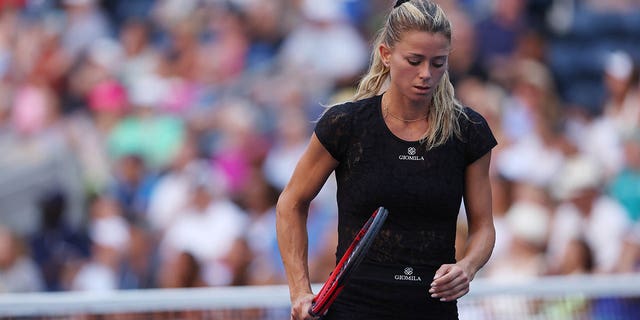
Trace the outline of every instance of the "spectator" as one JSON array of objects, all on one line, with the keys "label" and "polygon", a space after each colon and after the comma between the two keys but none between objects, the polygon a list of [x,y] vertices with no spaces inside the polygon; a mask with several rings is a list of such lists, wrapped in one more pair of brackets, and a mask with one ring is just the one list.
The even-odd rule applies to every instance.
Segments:
[{"label": "spectator", "polygon": [[[356,29],[345,20],[345,13],[340,0],[315,1],[311,0],[303,0],[301,4],[301,11],[304,19],[300,25],[296,26],[284,41],[280,54],[280,59],[283,67],[289,70],[288,74],[297,74],[307,81],[335,83],[346,83],[353,84],[353,79],[359,75],[366,66],[368,54],[366,43]],[[308,39],[315,39],[309,42]]]},{"label": "spectator", "polygon": [[[141,18],[133,19],[125,21],[120,30],[118,40],[122,45],[123,55],[119,72],[119,77],[127,88],[132,88],[137,82],[146,77],[152,77],[157,74],[161,57],[158,48],[154,47],[152,43],[152,27],[151,22]],[[136,100],[134,94],[134,102]]]},{"label": "spectator", "polygon": [[[197,166],[200,160],[198,147],[190,134],[184,138],[177,152],[172,159],[168,168],[159,178],[149,197],[149,202],[146,219],[149,226],[157,235],[162,235],[166,230],[170,226],[176,221],[188,203],[191,190],[191,173],[193,166]],[[224,184],[223,180],[216,183]]]},{"label": "spectator", "polygon": [[111,32],[111,26],[96,0],[63,0],[62,2],[65,15],[65,24],[63,32],[62,42],[66,50],[70,55],[73,61],[82,55],[87,48],[91,45],[94,40],[109,36]]},{"label": "spectator", "polygon": [[546,247],[551,216],[550,210],[543,205],[529,200],[520,200],[513,204],[505,216],[509,237],[507,252],[491,262],[487,267],[485,276],[496,281],[502,281],[510,283],[522,281],[541,276],[547,272],[544,251]]},{"label": "spectator", "polygon": [[163,288],[190,288],[207,286],[202,277],[202,272],[200,262],[196,259],[194,255],[188,252],[180,252],[171,257],[162,267],[163,267],[160,274],[159,286]]},{"label": "spectator", "polygon": [[588,243],[583,239],[579,238],[576,238],[569,241],[566,248],[565,254],[562,258],[557,271],[559,275],[579,275],[590,274],[595,271],[595,262],[592,250]]},{"label": "spectator", "polygon": [[640,93],[638,89],[638,69],[634,65],[632,58],[629,54],[621,50],[617,50],[608,54],[605,61],[604,72],[604,85],[607,96],[603,106],[604,115],[613,122],[621,137],[625,137],[633,133],[633,131],[640,123],[640,108],[637,106]]},{"label": "spectator", "polygon": [[278,250],[275,229],[275,206],[281,190],[270,184],[261,172],[256,170],[252,179],[253,182],[245,191],[242,198],[245,209],[249,215],[249,223],[246,235],[246,241],[252,255],[249,272],[251,284],[281,284],[285,282],[284,271],[281,265],[281,259]]},{"label": "spectator", "polygon": [[548,69],[540,63],[532,60],[517,61],[517,66],[514,72],[514,83],[510,95],[504,100],[501,126],[504,131],[504,139],[507,144],[496,157],[496,169],[501,176],[510,181],[521,181],[542,187],[546,187],[558,172],[565,158],[565,154],[559,116],[560,106],[557,98],[553,81]]},{"label": "spectator", "polygon": [[630,228],[625,240],[621,255],[619,261],[617,262],[615,271],[623,273],[629,273],[636,272],[640,271],[640,223],[636,222],[632,228]]},{"label": "spectator", "polygon": [[555,211],[550,234],[548,257],[552,272],[556,272],[559,268],[558,264],[567,253],[567,245],[573,240],[584,239],[594,253],[594,272],[611,272],[620,256],[624,236],[631,223],[624,208],[617,202],[603,193],[602,189],[603,179],[602,170],[593,159],[582,156],[578,156],[568,160],[552,188],[554,196],[561,201]]},{"label": "spectator", "polygon": [[608,186],[608,194],[614,199],[620,202],[625,208],[629,216],[630,220],[636,222],[640,221],[640,131],[636,128],[636,133],[627,137],[624,142],[624,164],[622,168],[614,178],[610,182]]},{"label": "spectator", "polygon": [[159,268],[158,263],[156,238],[152,232],[145,226],[135,225],[131,225],[129,229],[129,242],[123,254],[121,262],[118,269],[119,281],[119,289],[146,289],[158,287],[156,276]]},{"label": "spectator", "polygon": [[117,160],[115,172],[114,182],[109,189],[109,193],[119,202],[123,209],[124,213],[124,217],[132,223],[137,223],[139,224],[146,223],[146,215],[149,199],[156,181],[156,178],[152,171],[147,168],[143,158],[135,154],[124,155]]},{"label": "spectator", "polygon": [[7,293],[32,292],[43,290],[45,285],[37,266],[26,251],[23,241],[17,235],[12,232],[4,225],[0,225],[0,293],[3,292]]},{"label": "spectator", "polygon": [[65,272],[65,265],[70,264],[74,261],[80,261],[88,258],[90,242],[88,236],[83,228],[76,230],[70,227],[68,221],[65,217],[67,201],[63,193],[57,192],[52,192],[44,195],[39,202],[40,218],[40,228],[30,237],[30,252],[43,276],[44,283],[46,291],[59,291],[65,289],[63,283],[63,276]]},{"label": "spectator", "polygon": [[91,204],[90,211],[89,234],[92,243],[91,248],[91,255],[87,261],[81,265],[73,276],[70,289],[86,291],[102,291],[119,289],[119,267],[130,241],[130,225],[124,218],[121,205],[115,200],[105,195],[98,195]]},{"label": "spectator", "polygon": [[188,252],[194,255],[203,268],[203,278],[208,285],[230,285],[234,277],[232,266],[228,264],[231,249],[235,242],[241,239],[247,224],[247,214],[242,210],[227,197],[224,188],[219,183],[220,177],[213,172],[211,167],[201,164],[190,171],[190,198],[187,206],[180,214],[176,220],[167,230],[160,241],[160,262],[164,264],[171,260],[180,252]]},{"label": "spectator", "polygon": [[141,156],[144,161],[152,171],[158,171],[166,169],[171,159],[176,153],[185,134],[184,122],[178,118],[167,115],[159,110],[157,105],[135,105],[133,113],[119,121],[108,136],[107,145],[111,159],[114,160],[128,154],[137,154]]},{"label": "spectator", "polygon": [[269,150],[266,156],[263,169],[266,177],[274,186],[283,189],[291,176],[296,163],[306,147],[308,137],[310,129],[308,125],[305,121],[305,117],[301,110],[284,110],[277,120],[276,131],[276,142]]},{"label": "spectator", "polygon": [[519,37],[525,32],[528,23],[525,18],[525,8],[526,1],[522,0],[499,0],[493,2],[491,14],[479,21],[476,26],[479,59],[482,66],[490,72],[501,70],[500,66],[508,60],[515,50]]},{"label": "spectator", "polygon": [[[486,278],[499,283],[523,283],[544,275],[546,271],[546,267],[544,251],[548,234],[550,215],[548,208],[528,200],[522,200],[513,204],[506,214],[505,218],[509,236],[507,251],[489,263],[485,274]],[[523,313],[528,314],[535,313],[535,309],[526,298],[503,295],[499,295],[488,301],[488,308],[493,313],[508,318],[516,318]]]}]

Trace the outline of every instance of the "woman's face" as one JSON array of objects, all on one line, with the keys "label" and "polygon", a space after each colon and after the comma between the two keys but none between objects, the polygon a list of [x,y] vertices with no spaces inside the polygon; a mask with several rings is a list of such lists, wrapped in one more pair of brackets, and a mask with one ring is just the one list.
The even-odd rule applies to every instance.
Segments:
[{"label": "woman's face", "polygon": [[412,102],[421,102],[430,101],[434,91],[448,67],[448,56],[450,52],[450,42],[442,33],[432,33],[421,31],[407,31],[392,49],[382,44],[379,49],[383,61],[390,69],[391,88]]}]

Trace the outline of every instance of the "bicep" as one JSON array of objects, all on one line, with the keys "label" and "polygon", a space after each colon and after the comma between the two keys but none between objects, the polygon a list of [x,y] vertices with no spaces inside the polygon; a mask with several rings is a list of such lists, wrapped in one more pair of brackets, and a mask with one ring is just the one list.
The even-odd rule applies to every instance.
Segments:
[{"label": "bicep", "polygon": [[491,152],[489,152],[469,165],[467,167],[465,174],[465,186],[464,197],[465,207],[469,223],[470,233],[480,227],[489,227],[493,228],[492,207],[492,198],[489,173],[489,167],[491,156]]}]

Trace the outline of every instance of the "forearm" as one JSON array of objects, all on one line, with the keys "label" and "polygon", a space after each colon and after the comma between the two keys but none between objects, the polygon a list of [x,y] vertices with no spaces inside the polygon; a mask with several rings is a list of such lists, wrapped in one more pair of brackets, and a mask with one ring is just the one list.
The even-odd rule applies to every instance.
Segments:
[{"label": "forearm", "polygon": [[491,154],[489,153],[476,161],[468,167],[466,175],[466,186],[464,198],[469,231],[464,253],[463,257],[458,263],[466,269],[472,279],[478,271],[488,260],[493,250],[495,242],[495,231],[492,214],[492,195],[490,185],[490,179],[488,174]]},{"label": "forearm", "polygon": [[308,237],[306,223],[308,212],[308,204],[294,204],[288,198],[285,191],[278,202],[277,209],[276,226],[278,243],[290,290],[290,295],[292,299],[303,294],[312,292],[309,278],[308,259]]},{"label": "forearm", "polygon": [[280,195],[276,208],[276,226],[278,243],[288,282],[292,304],[292,314],[297,314],[300,319],[305,318],[313,296],[310,282],[308,260],[308,235],[306,226],[310,203],[318,193],[338,163],[321,144],[314,134],[307,148],[300,159],[288,184]]},{"label": "forearm", "polygon": [[472,279],[478,271],[484,266],[491,256],[495,242],[495,230],[493,224],[488,224],[474,228],[470,228],[469,236],[466,245],[464,254],[458,263],[466,268],[469,272],[469,275]]}]

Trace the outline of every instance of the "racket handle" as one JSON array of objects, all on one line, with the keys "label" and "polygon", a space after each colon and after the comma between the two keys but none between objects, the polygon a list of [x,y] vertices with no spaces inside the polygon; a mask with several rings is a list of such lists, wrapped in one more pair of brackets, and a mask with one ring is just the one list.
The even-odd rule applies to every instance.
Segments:
[{"label": "racket handle", "polygon": [[310,316],[311,315],[313,317],[319,317],[320,315],[315,313],[314,310],[314,305],[313,305],[309,308],[308,312]]},{"label": "racket handle", "polygon": [[309,314],[314,317],[319,317],[321,316],[320,312],[321,310],[316,309],[317,303],[317,299],[316,301],[317,296],[312,300],[312,304],[308,311]]}]

